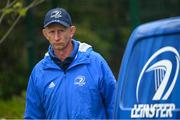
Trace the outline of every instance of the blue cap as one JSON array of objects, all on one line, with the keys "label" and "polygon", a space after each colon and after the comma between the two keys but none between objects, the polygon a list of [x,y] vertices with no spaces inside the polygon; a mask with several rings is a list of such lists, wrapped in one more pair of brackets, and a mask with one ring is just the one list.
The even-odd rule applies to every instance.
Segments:
[{"label": "blue cap", "polygon": [[44,21],[44,27],[46,27],[51,24],[53,23],[57,23],[62,25],[66,27],[70,27],[72,24],[71,17],[67,11],[65,9],[61,8],[55,8],[50,10],[49,10],[45,16]]}]

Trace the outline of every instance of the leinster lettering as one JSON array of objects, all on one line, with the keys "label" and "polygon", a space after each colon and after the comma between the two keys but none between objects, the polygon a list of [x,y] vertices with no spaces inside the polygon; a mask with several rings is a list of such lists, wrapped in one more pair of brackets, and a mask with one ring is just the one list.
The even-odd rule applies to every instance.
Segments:
[{"label": "leinster lettering", "polygon": [[135,103],[134,108],[131,109],[131,118],[169,118],[173,117],[173,112],[175,109],[175,104],[171,103],[169,104],[136,104]]}]

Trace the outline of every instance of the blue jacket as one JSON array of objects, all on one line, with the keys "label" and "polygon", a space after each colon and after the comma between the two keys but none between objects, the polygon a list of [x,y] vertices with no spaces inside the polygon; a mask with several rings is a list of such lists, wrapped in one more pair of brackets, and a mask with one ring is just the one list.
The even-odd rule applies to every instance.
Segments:
[{"label": "blue jacket", "polygon": [[64,71],[56,64],[53,62],[48,53],[45,56],[34,68],[31,74],[28,85],[27,89],[26,98],[26,108],[24,116],[25,119],[32,118],[60,119],[77,119],[82,118],[86,119],[91,118],[99,119],[108,118],[112,118],[114,102],[115,79],[108,65],[102,56],[92,50],[91,46],[84,43],[80,43],[77,55],[76,56],[73,61],[68,68]]}]

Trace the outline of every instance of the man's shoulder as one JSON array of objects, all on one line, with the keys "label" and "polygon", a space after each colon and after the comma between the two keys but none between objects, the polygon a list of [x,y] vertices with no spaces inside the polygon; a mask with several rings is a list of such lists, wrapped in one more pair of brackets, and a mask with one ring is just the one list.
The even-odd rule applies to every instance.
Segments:
[{"label": "man's shoulder", "polygon": [[91,51],[89,55],[90,57],[91,58],[102,61],[103,60],[104,60],[103,56],[98,52],[95,51]]},{"label": "man's shoulder", "polygon": [[87,57],[91,59],[102,59],[103,58],[100,53],[97,52],[93,50],[92,46],[86,43],[82,43],[78,41],[77,41],[79,44],[78,52],[81,57],[84,56],[82,57]]}]

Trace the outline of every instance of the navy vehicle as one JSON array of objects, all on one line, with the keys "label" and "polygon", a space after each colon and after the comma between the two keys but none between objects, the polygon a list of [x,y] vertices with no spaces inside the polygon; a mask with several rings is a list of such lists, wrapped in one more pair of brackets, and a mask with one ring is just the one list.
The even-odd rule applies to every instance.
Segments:
[{"label": "navy vehicle", "polygon": [[115,106],[114,119],[129,119],[134,118],[141,119],[160,119],[180,119],[180,17],[173,17],[152,22],[140,25],[133,31],[129,39],[122,61],[118,79],[118,84],[116,94]]}]

